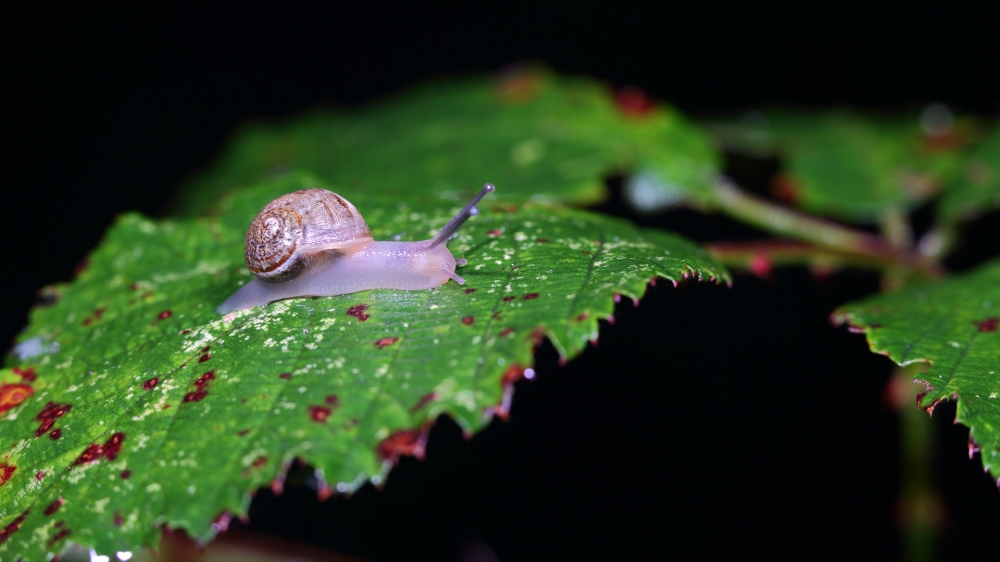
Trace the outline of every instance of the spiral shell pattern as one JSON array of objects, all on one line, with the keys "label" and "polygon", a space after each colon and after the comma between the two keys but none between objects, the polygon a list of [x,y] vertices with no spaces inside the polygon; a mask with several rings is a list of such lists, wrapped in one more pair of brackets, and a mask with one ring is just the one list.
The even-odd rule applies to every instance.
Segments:
[{"label": "spiral shell pattern", "polygon": [[245,261],[252,273],[262,280],[277,282],[289,279],[299,274],[315,254],[325,251],[350,251],[361,247],[373,241],[370,231],[362,216],[353,205],[335,193],[321,189],[309,189],[294,192],[276,199],[266,206],[250,225],[245,242]]}]

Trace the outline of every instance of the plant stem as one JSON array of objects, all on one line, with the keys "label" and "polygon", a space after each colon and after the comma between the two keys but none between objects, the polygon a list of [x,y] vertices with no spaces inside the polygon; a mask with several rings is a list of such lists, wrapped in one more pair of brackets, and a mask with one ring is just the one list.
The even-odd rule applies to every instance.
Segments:
[{"label": "plant stem", "polygon": [[[794,265],[805,265],[821,271],[849,267],[857,267],[882,271],[886,271],[897,268],[899,264],[895,260],[884,255],[852,252],[793,240],[760,240],[756,241],[729,243],[703,243],[702,245],[712,257],[727,267],[748,269],[758,274],[762,264],[769,266]],[[935,278],[941,274],[940,268],[929,262],[919,262],[916,271],[925,277]]]},{"label": "plant stem", "polygon": [[897,248],[880,236],[849,228],[840,224],[796,211],[748,193],[740,188],[728,178],[720,177],[714,188],[716,196],[712,204],[719,210],[737,219],[781,236],[808,242],[820,247],[839,252],[844,255],[865,256],[879,263],[894,263],[914,269],[934,269],[920,255],[904,248]]}]

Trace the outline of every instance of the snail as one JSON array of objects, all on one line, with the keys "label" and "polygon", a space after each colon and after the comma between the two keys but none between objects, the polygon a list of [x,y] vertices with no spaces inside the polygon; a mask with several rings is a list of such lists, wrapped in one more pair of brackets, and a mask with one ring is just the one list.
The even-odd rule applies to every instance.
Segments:
[{"label": "snail", "polygon": [[282,196],[268,204],[257,216],[248,229],[244,250],[246,264],[255,277],[222,303],[215,311],[219,314],[256,307],[287,298],[309,296],[333,296],[377,288],[411,290],[430,289],[444,284],[450,279],[464,285],[464,279],[455,273],[455,267],[466,264],[466,259],[455,259],[445,244],[467,219],[478,214],[477,203],[496,188],[487,183],[476,196],[431,239],[415,242],[374,241],[366,222],[353,205],[335,193],[322,189],[306,189]]}]

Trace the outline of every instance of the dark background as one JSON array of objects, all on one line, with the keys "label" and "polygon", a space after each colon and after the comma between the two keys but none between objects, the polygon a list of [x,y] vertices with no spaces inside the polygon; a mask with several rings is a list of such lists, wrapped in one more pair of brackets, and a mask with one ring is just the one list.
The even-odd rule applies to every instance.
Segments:
[{"label": "dark background", "polygon": [[[634,85],[695,115],[777,102],[819,107],[837,103],[894,109],[934,101],[990,117],[999,112],[997,13],[955,3],[903,10],[843,4],[780,9],[710,3],[646,6],[615,2],[593,11],[571,4],[394,6],[389,4],[290,6],[246,2],[207,6],[20,8],[3,16],[2,155],[4,290],[0,339],[7,343],[21,330],[39,287],[71,278],[75,264],[93,248],[116,214],[133,209],[155,216],[168,212],[173,189],[188,175],[207,164],[235,127],[248,118],[286,116],[322,103],[361,105],[431,77],[489,71],[520,61],[543,60],[559,71],[590,74],[619,86]],[[892,367],[886,358],[869,353],[863,338],[829,326],[826,315],[839,304],[875,291],[876,276],[851,270],[820,281],[801,270],[787,269],[767,281],[741,275],[732,289],[712,286],[656,287],[638,308],[620,304],[614,329],[602,326],[600,346],[560,369],[550,347],[539,350],[539,378],[518,384],[511,422],[496,422],[469,442],[448,419],[434,429],[425,461],[404,460],[381,492],[365,487],[354,498],[318,504],[308,487],[290,488],[281,499],[262,493],[251,508],[250,527],[374,558],[453,557],[490,551],[502,559],[639,556],[701,558],[766,553],[776,557],[899,557],[893,512],[898,490],[898,426],[882,395]],[[953,407],[941,406],[932,420],[941,437],[936,473],[949,513],[941,554],[956,560],[983,552],[1000,531],[1000,493],[966,452],[966,429],[952,426]],[[679,212],[641,222],[673,229],[703,241],[754,237],[760,234],[722,218]],[[970,227],[971,246],[952,265],[964,269],[995,252],[1000,224],[995,212]],[[730,170],[753,188],[768,163],[733,163]],[[630,216],[614,199],[600,210]]]}]

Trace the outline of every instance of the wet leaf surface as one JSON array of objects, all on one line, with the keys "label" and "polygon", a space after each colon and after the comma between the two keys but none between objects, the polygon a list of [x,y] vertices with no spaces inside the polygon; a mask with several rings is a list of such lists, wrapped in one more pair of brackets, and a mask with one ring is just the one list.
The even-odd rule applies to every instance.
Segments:
[{"label": "wet leaf surface", "polygon": [[604,180],[608,174],[641,170],[695,195],[704,194],[718,172],[720,157],[706,134],[671,106],[651,100],[635,89],[616,92],[608,86],[587,78],[558,76],[542,70],[523,69],[499,76],[432,82],[357,111],[317,110],[282,122],[249,124],[238,131],[218,160],[181,188],[175,210],[186,217],[207,211],[227,189],[302,168],[345,190],[409,193],[415,191],[454,196],[456,192],[488,181],[503,187],[495,196],[502,201],[533,201],[587,204],[600,201],[607,196]]},{"label": "wet leaf surface", "polygon": [[970,428],[970,459],[977,451],[981,456],[984,467],[1000,485],[1000,324],[1000,261],[993,261],[972,272],[943,281],[912,286],[896,294],[879,296],[841,307],[834,315],[836,321],[849,323],[853,328],[864,332],[873,351],[884,354],[900,365],[926,360],[930,366],[918,379],[928,387],[926,393],[921,395],[917,406],[932,411],[941,400],[957,399],[956,420]]},{"label": "wet leaf surface", "polygon": [[[195,537],[210,538],[228,513],[245,513],[252,492],[260,486],[279,488],[289,461],[299,457],[317,468],[322,494],[353,489],[371,478],[377,482],[399,456],[421,455],[427,428],[441,412],[450,415],[469,433],[482,427],[492,415],[506,415],[514,381],[531,375],[532,351],[542,338],[550,338],[563,358],[573,357],[598,335],[597,320],[610,318],[615,296],[638,299],[654,277],[727,281],[729,276],[696,246],[676,236],[596,214],[529,202],[516,205],[487,200],[448,247],[470,263],[459,270],[467,284],[450,283],[429,291],[377,290],[335,297],[293,299],[219,317],[213,309],[250,277],[241,260],[245,226],[264,204],[279,195],[323,182],[295,172],[229,195],[208,218],[156,222],[132,213],[119,218],[73,283],[52,288],[59,297],[49,306],[37,308],[0,378],[0,559],[39,559],[73,541],[109,553],[155,544],[161,525],[185,528]],[[363,212],[376,239],[423,239],[442,227],[461,204],[428,192],[401,196],[337,189]]]}]

